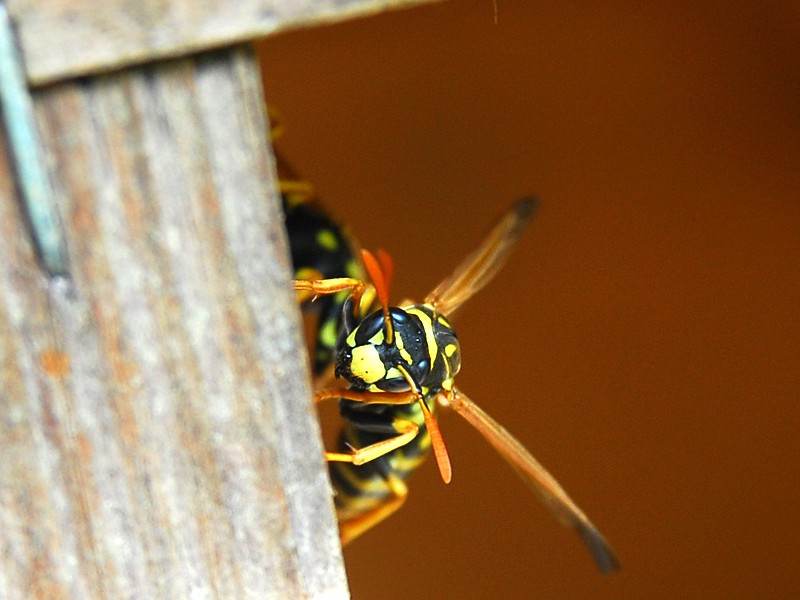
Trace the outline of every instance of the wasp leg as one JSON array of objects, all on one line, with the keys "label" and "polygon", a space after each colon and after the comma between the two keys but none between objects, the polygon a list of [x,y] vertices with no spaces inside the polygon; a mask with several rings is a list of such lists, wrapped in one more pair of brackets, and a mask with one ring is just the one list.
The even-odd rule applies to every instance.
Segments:
[{"label": "wasp leg", "polygon": [[392,421],[392,428],[399,433],[397,436],[374,443],[359,449],[354,449],[351,453],[326,452],[325,456],[328,461],[343,462],[348,462],[358,466],[366,463],[385,455],[394,450],[407,444],[416,437],[419,431],[419,426],[415,423],[401,419],[396,419]]},{"label": "wasp leg", "polygon": [[327,388],[318,391],[314,397],[314,402],[317,403],[327,400],[334,399],[345,399],[366,404],[375,404],[400,405],[411,404],[418,401],[419,397],[418,393],[412,390],[401,392],[388,392],[382,391],[376,392],[360,391],[344,388]]},{"label": "wasp leg", "polygon": [[[295,272],[295,280],[319,280],[325,278],[319,270],[307,267],[302,267]],[[308,290],[297,290],[296,300],[299,305],[309,301],[313,301],[316,297],[314,293]],[[315,328],[311,327],[306,327],[306,331],[315,331]]]},{"label": "wasp leg", "polygon": [[280,193],[287,197],[288,202],[290,206],[304,203],[316,198],[316,191],[312,183],[300,180],[284,179],[279,179],[278,185],[278,189]]},{"label": "wasp leg", "polygon": [[355,518],[340,523],[340,538],[343,546],[378,524],[396,512],[404,503],[408,494],[407,486],[403,480],[395,474],[391,474],[386,482],[392,490],[393,496],[377,507]]},{"label": "wasp leg", "polygon": [[343,291],[350,291],[352,294],[354,306],[359,307],[361,299],[369,285],[363,281],[348,277],[335,278],[311,280],[297,279],[293,281],[294,290],[302,292],[305,299],[311,298],[312,300],[322,295],[334,294]]},{"label": "wasp leg", "polygon": [[[380,441],[356,450],[350,453],[325,452],[327,461],[350,462],[356,465],[360,465],[380,457],[408,443],[418,434],[419,426],[415,423],[401,419],[395,419],[392,423],[392,428],[400,435]],[[332,388],[321,390],[315,394],[315,402],[319,402],[329,399],[345,399],[368,404],[386,404],[395,405],[410,404],[418,400],[418,396],[414,391],[402,392],[364,392],[347,389]]]}]

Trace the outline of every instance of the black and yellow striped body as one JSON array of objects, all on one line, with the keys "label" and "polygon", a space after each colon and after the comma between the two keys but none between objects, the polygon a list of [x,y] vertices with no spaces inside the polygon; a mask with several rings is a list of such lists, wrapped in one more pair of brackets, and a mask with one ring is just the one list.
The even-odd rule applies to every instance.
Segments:
[{"label": "black and yellow striped body", "polygon": [[394,437],[398,433],[391,423],[398,418],[416,423],[420,429],[416,437],[405,445],[385,455],[359,466],[346,462],[329,462],[329,470],[332,484],[336,493],[334,500],[339,522],[344,524],[371,512],[398,495],[398,480],[402,483],[427,457],[432,446],[420,408],[415,404],[399,406],[379,405],[340,400],[340,408],[345,424],[339,436],[338,449],[343,452],[350,448],[362,448],[379,441]]},{"label": "black and yellow striped body", "polygon": [[[347,380],[353,390],[401,392],[409,390],[409,384],[396,367],[402,365],[426,399],[431,410],[436,411],[435,395],[443,389],[449,389],[460,366],[460,352],[456,336],[447,320],[426,304],[390,309],[395,338],[388,344],[383,337],[384,317],[380,309],[356,321],[350,293],[345,291],[302,303],[303,312],[315,315],[317,324],[312,341],[312,366],[315,374],[321,374],[334,360],[336,376]],[[362,465],[345,462],[329,462],[338,519],[343,525],[377,509],[392,499],[405,495],[404,481],[426,458],[432,446],[421,409],[417,403],[401,405],[371,404],[340,399],[340,411],[344,424],[337,443],[338,451],[344,453],[398,436],[397,421],[412,422],[419,428],[417,435],[407,444]],[[364,278],[347,235],[315,202],[283,195],[286,222],[296,279],[310,280],[343,277]]]},{"label": "black and yellow striped body", "polygon": [[[336,349],[336,375],[347,380],[356,391],[373,391],[404,392],[410,389],[408,382],[396,367],[402,365],[424,397],[432,412],[436,410],[435,396],[443,389],[451,389],[454,377],[460,367],[460,351],[455,333],[445,318],[439,315],[429,305],[415,305],[410,307],[390,309],[394,338],[390,344],[383,337],[384,316],[380,310],[369,315],[359,323],[345,322],[345,335]],[[389,499],[405,493],[397,488],[426,458],[431,448],[431,441],[420,406],[416,403],[402,405],[368,404],[346,400],[340,400],[341,413],[346,423],[339,440],[339,449],[362,448],[396,436],[399,432],[395,425],[396,421],[413,422],[419,429],[417,435],[409,442],[397,449],[360,466],[344,462],[330,462],[331,479],[337,494],[335,501],[340,522],[349,521],[378,508]]]},{"label": "black and yellow striped body", "polygon": [[[295,196],[284,193],[282,197],[293,265],[295,270],[295,279],[306,280],[351,277],[361,280],[364,276],[359,264],[355,259],[353,247],[343,229],[324,212],[318,203],[301,196]],[[342,319],[342,307],[347,297],[347,291],[321,297],[315,301],[305,301],[302,306],[303,312],[314,316],[315,322],[310,333],[312,337],[310,351],[312,359],[312,369],[315,375],[321,374],[331,363]]]}]

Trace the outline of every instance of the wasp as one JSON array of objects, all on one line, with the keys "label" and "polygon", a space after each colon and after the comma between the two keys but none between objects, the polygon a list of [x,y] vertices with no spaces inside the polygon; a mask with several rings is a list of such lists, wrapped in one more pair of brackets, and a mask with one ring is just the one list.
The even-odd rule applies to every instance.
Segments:
[{"label": "wasp", "polygon": [[[297,179],[280,179],[280,188],[293,265],[295,265],[295,279],[314,280],[346,277],[354,280],[364,277],[361,263],[357,258],[351,239],[344,229],[327,214],[316,200],[315,193],[310,185]],[[312,370],[319,381],[327,380],[326,371],[330,370],[342,318],[342,308],[348,296],[347,290],[336,294],[323,296],[313,302],[301,297]],[[279,158],[279,172],[286,173],[288,169]]]},{"label": "wasp", "polygon": [[306,312],[313,312],[318,324],[312,337],[312,369],[318,381],[327,381],[326,372],[346,382],[346,387],[324,387],[315,393],[315,402],[338,399],[344,423],[336,451],[326,452],[343,545],[349,542],[400,509],[408,494],[406,479],[432,451],[444,483],[451,482],[452,466],[435,415],[439,408],[451,408],[469,422],[517,472],[561,523],[576,530],[604,574],[619,568],[619,561],[603,535],[531,453],[510,433],[453,384],[461,364],[461,347],[449,318],[497,273],[538,205],[532,197],[520,200],[499,220],[481,244],[419,304],[407,300],[393,307],[389,301],[389,289],[395,266],[386,252],[357,251],[349,235],[321,209],[310,186],[294,179],[282,179],[281,186],[296,277],[294,284]]}]

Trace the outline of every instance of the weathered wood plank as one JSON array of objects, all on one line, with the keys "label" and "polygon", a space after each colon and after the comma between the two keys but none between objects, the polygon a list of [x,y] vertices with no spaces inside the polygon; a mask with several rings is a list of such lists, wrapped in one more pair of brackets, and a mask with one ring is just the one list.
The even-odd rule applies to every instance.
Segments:
[{"label": "weathered wood plank", "polygon": [[162,58],[181,56],[194,52],[251,40],[282,30],[317,23],[334,21],[433,1],[429,0],[236,0],[208,0],[189,2],[172,0],[7,0],[9,11],[18,28],[30,83],[37,85],[71,77],[105,71]]},{"label": "weathered wood plank", "polygon": [[0,598],[290,598],[347,596],[346,584],[316,418],[310,397],[280,209],[273,188],[274,170],[267,146],[258,66],[249,51],[235,50],[42,89],[34,100],[66,231],[73,280],[46,282],[37,267],[7,172],[0,174],[0,523]]}]

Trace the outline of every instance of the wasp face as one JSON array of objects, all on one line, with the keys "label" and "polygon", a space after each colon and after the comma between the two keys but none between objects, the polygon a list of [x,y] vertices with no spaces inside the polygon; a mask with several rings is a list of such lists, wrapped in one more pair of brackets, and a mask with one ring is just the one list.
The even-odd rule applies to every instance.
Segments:
[{"label": "wasp face", "polygon": [[335,375],[346,379],[354,388],[362,390],[400,392],[409,390],[410,386],[398,367],[403,367],[423,394],[451,388],[453,377],[460,369],[460,349],[455,333],[444,318],[425,305],[416,305],[403,309],[392,306],[389,311],[394,334],[392,343],[387,343],[384,316],[380,310],[370,314],[356,326],[347,322],[344,334],[337,347]]},{"label": "wasp face", "polygon": [[399,392],[410,390],[410,385],[397,367],[402,366],[419,388],[428,378],[431,364],[428,340],[422,319],[398,307],[391,307],[389,311],[393,329],[393,343],[387,343],[384,316],[380,310],[370,314],[354,328],[345,331],[346,337],[340,341],[337,350],[335,375],[346,379],[354,388],[363,390]]}]

